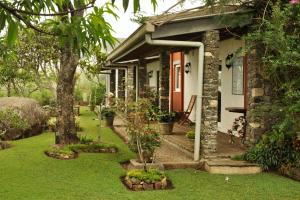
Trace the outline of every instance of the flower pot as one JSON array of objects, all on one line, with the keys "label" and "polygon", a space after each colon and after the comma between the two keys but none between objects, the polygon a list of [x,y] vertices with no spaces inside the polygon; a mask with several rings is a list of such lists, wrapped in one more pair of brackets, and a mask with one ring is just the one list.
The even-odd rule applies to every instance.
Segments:
[{"label": "flower pot", "polygon": [[112,127],[113,126],[114,116],[110,117],[105,117],[105,126]]},{"label": "flower pot", "polygon": [[173,129],[174,125],[174,122],[170,122],[166,123],[159,122],[159,128],[160,134],[165,135],[172,134]]}]

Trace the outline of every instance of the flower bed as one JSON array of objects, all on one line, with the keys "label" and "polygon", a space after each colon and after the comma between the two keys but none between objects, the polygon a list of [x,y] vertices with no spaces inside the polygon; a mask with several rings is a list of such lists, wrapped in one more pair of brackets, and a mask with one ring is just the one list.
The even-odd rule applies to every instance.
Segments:
[{"label": "flower bed", "polygon": [[168,180],[164,173],[157,170],[151,169],[146,171],[144,170],[132,170],[128,172],[126,176],[122,178],[123,183],[127,186],[127,188],[134,191],[155,190],[169,189],[172,188],[171,182]]},{"label": "flower bed", "polygon": [[116,146],[114,145],[101,143],[97,143],[93,142],[94,143],[86,144],[78,144],[70,145],[69,147],[72,151],[80,153],[80,152],[91,153],[116,153],[118,150]]},{"label": "flower bed", "polygon": [[67,160],[68,159],[73,159],[78,157],[79,153],[116,153],[118,150],[116,146],[111,144],[100,143],[84,138],[86,139],[81,139],[81,143],[64,146],[56,145],[50,147],[44,152],[47,156],[59,159]]},{"label": "flower bed", "polygon": [[78,157],[78,153],[73,151],[68,147],[70,146],[64,146],[54,145],[50,147],[49,147],[44,153],[48,156],[53,158],[65,160],[74,159]]},{"label": "flower bed", "polygon": [[6,141],[0,141],[0,150],[6,149],[11,147],[11,144]]}]

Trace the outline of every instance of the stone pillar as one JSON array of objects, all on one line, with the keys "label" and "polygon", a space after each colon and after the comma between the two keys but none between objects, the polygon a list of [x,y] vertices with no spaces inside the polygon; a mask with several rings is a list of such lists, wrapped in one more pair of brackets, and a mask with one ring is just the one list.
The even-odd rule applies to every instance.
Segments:
[{"label": "stone pillar", "polygon": [[144,98],[146,94],[147,80],[147,64],[146,60],[142,59],[139,60],[138,69],[138,96],[142,98],[143,96]]},{"label": "stone pillar", "polygon": [[127,78],[126,87],[127,93],[127,97],[126,101],[131,102],[129,101],[134,101],[135,99],[134,84],[135,80],[134,82],[135,77],[134,76],[135,72],[133,71],[135,71],[135,67],[131,65],[129,67],[128,65],[127,72]]},{"label": "stone pillar", "polygon": [[169,98],[170,94],[169,93],[169,82],[170,64],[170,57],[168,53],[166,52],[162,52],[160,55],[160,60],[159,58],[160,64],[160,71],[159,84],[160,82],[159,91],[159,107],[160,109],[165,111],[169,111],[169,103],[170,105]]},{"label": "stone pillar", "polygon": [[110,79],[110,91],[111,93],[115,93],[115,70],[111,70]]},{"label": "stone pillar", "polygon": [[251,146],[258,142],[262,135],[264,133],[271,128],[271,123],[272,125],[271,119],[267,119],[264,114],[262,110],[259,111],[260,115],[257,115],[257,108],[263,105],[271,104],[272,89],[271,85],[267,78],[264,75],[263,70],[263,66],[259,55],[264,55],[254,50],[248,55],[248,74],[247,72],[248,78],[248,95],[247,93],[248,100],[247,120],[246,143],[247,146]]},{"label": "stone pillar", "polygon": [[218,78],[219,58],[218,54],[219,48],[219,30],[211,30],[213,31],[208,31],[204,33],[203,37],[203,41],[205,50],[204,65],[203,94],[202,117],[202,123],[201,134],[203,139],[201,143],[202,147],[201,146],[203,156],[206,157],[216,152],[217,143],[218,121],[217,111],[218,105]]},{"label": "stone pillar", "polygon": [[118,95],[119,99],[120,99],[124,100],[125,96],[125,70],[123,69],[119,69],[118,72]]}]

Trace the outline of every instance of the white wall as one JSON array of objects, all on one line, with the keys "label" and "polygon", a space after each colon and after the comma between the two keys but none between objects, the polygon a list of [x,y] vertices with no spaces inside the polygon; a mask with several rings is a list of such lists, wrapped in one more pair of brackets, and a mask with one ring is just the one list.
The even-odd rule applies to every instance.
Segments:
[{"label": "white wall", "polygon": [[228,39],[220,42],[220,48],[219,57],[222,62],[221,89],[220,87],[221,93],[221,123],[218,123],[218,127],[219,131],[227,133],[227,130],[232,128],[232,124],[235,118],[242,115],[237,113],[232,113],[226,110],[225,109],[225,108],[230,107],[244,107],[244,95],[233,95],[232,92],[232,68],[228,69],[226,68],[225,61],[226,57],[230,54],[235,53],[236,50],[243,46],[243,41],[239,40],[232,39]]},{"label": "white wall", "polygon": [[[184,56],[184,66],[188,63],[190,62],[191,64],[190,72],[189,73],[185,73],[184,71],[184,111],[186,110],[188,106],[192,95],[196,95],[197,93],[197,89],[198,83],[197,85],[198,79],[197,75],[198,73],[198,49],[195,50],[190,50],[187,55],[186,53]],[[192,112],[190,115],[189,119],[193,122],[195,122],[196,115],[195,112],[196,108],[196,104],[195,104]]]},{"label": "white wall", "polygon": [[156,90],[157,84],[157,71],[159,71],[159,61],[154,61],[152,62],[147,64],[147,73],[150,73],[148,72],[153,71],[153,75],[150,79],[149,77],[149,86],[155,88]]}]

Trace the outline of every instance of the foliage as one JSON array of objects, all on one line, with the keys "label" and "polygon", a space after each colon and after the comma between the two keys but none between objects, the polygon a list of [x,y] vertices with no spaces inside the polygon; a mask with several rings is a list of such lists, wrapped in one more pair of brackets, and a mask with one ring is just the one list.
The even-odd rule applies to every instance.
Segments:
[{"label": "foliage", "polygon": [[195,139],[195,131],[191,130],[193,131],[189,131],[186,133],[186,137],[189,139]]},{"label": "foliage", "polygon": [[300,4],[287,4],[283,1],[279,1],[275,4],[271,4],[271,12],[263,18],[260,24],[255,27],[255,31],[248,35],[246,39],[252,44],[251,48],[255,48],[259,52],[263,52],[262,55],[265,75],[273,87],[274,97],[272,104],[260,106],[256,110],[255,117],[262,117],[269,120],[273,126],[271,131],[252,149],[246,155],[246,159],[260,163],[266,169],[276,169],[283,164],[294,164],[299,158],[299,140],[297,136],[300,132],[300,124],[299,126],[300,117],[300,45],[299,47],[300,39],[299,35],[300,29]]},{"label": "foliage", "polygon": [[175,119],[175,113],[173,112],[164,111],[160,111],[157,115],[157,118],[159,122],[166,123],[173,122]]},{"label": "foliage", "polygon": [[106,107],[102,109],[101,112],[101,116],[106,118],[110,118],[115,116],[116,114],[116,112],[114,108],[110,107]]},{"label": "foliage", "polygon": [[82,136],[80,136],[80,144],[89,144],[93,142],[93,139],[89,137],[86,135]]},{"label": "foliage", "polygon": [[75,87],[74,96],[76,102],[79,102],[83,101],[83,94],[81,90],[77,87]]},{"label": "foliage", "polygon": [[38,101],[40,105],[44,106],[47,105],[51,105],[55,104],[55,97],[53,93],[50,90],[44,89],[37,91],[31,94],[30,96],[34,99]]},{"label": "foliage", "polygon": [[116,149],[116,146],[112,144],[100,143],[92,143],[88,144],[77,144],[69,145],[69,147],[72,151],[77,152],[89,152],[93,153],[100,152],[104,151],[104,152],[109,149]]},{"label": "foliage", "polygon": [[90,102],[91,110],[94,110],[96,105],[101,105],[103,102],[105,98],[105,93],[106,89],[104,85],[100,83],[100,84],[96,85],[98,86],[93,86],[92,88]]},{"label": "foliage", "polygon": [[29,126],[26,120],[23,119],[20,115],[20,113],[12,109],[6,108],[8,109],[0,110],[0,141],[2,137],[4,137],[8,130],[17,129],[23,131],[24,131],[29,128]]},{"label": "foliage", "polygon": [[130,132],[131,136],[129,145],[130,149],[137,153],[138,153],[139,149],[138,151],[139,146],[137,145],[139,142],[140,146],[140,147],[143,151],[145,155],[149,155],[149,156],[151,160],[153,159],[152,157],[154,152],[156,148],[160,147],[161,143],[161,141],[159,133],[153,129],[147,126],[142,130],[142,134],[141,132],[137,133],[134,133]]},{"label": "foliage", "polygon": [[295,134],[290,134],[278,132],[274,131],[263,136],[263,137],[258,144],[244,155],[245,160],[255,162],[259,164],[266,170],[273,169],[277,169],[283,165],[290,164],[295,165],[299,162],[300,158],[300,141]]},{"label": "foliage", "polygon": [[148,183],[154,183],[160,181],[165,178],[166,178],[166,176],[163,172],[153,169],[151,169],[147,171],[141,170],[131,170],[127,172],[126,177],[130,178],[130,179],[134,178],[140,181],[142,181]]}]

